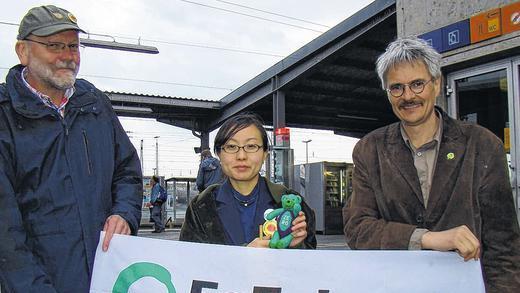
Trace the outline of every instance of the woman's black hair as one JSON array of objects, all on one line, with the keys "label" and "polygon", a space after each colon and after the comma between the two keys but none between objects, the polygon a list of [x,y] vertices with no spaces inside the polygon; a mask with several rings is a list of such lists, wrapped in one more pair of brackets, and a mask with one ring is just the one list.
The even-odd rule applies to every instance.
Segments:
[{"label": "woman's black hair", "polygon": [[260,132],[262,139],[263,150],[266,151],[269,149],[269,142],[267,133],[263,125],[263,121],[257,114],[251,113],[241,113],[228,119],[223,124],[220,128],[215,138],[214,143],[214,153],[220,154],[222,146],[238,132],[252,125],[256,127]]}]

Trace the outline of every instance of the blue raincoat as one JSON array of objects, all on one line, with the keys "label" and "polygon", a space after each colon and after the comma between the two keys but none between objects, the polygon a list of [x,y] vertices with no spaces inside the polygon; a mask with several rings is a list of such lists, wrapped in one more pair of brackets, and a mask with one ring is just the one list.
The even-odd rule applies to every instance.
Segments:
[{"label": "blue raincoat", "polygon": [[74,95],[70,98],[64,119],[54,110],[46,106],[23,84],[20,74],[23,67],[19,65],[10,70],[6,79],[7,83],[0,85],[0,280],[3,292],[88,292],[96,248],[100,233],[108,216],[119,215],[127,221],[134,236],[137,232],[141,214],[142,188],[142,176],[138,156],[116,116],[107,97],[87,81],[76,80]]}]

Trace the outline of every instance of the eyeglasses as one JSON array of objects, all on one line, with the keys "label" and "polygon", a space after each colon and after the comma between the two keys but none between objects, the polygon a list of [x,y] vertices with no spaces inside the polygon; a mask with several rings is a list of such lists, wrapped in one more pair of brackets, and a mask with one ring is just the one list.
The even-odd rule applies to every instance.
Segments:
[{"label": "eyeglasses", "polygon": [[415,94],[419,94],[423,92],[427,84],[432,81],[436,79],[434,78],[429,79],[431,80],[426,81],[421,79],[415,80],[408,84],[404,84],[398,83],[390,85],[390,87],[386,89],[385,90],[390,93],[393,97],[397,98],[401,97],[404,93],[406,86],[408,86],[411,91]]},{"label": "eyeglasses", "polygon": [[80,43],[67,44],[59,42],[51,42],[45,43],[47,42],[42,42],[30,39],[25,39],[23,40],[28,41],[40,44],[46,46],[46,47],[50,52],[55,53],[61,53],[66,49],[64,48],[68,47],[70,52],[73,53],[78,53],[80,49],[80,48],[84,48],[84,46],[79,44]]},{"label": "eyeglasses", "polygon": [[232,144],[226,144],[221,147],[221,151],[222,150],[227,153],[238,153],[240,149],[242,149],[247,153],[255,153],[259,151],[259,149],[263,147],[262,145],[252,144],[247,144],[243,146],[240,146]]}]

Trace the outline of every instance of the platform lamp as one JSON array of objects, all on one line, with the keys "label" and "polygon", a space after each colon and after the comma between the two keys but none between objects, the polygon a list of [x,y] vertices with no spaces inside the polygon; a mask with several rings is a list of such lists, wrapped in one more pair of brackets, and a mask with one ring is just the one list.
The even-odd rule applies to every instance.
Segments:
[{"label": "platform lamp", "polygon": [[[107,35],[96,34],[88,33],[86,38],[80,38],[80,42],[83,46],[88,47],[106,49],[124,51],[141,53],[152,54],[158,54],[159,50],[156,47],[143,45],[140,44],[140,39],[138,39],[138,43],[136,44],[117,42],[113,36]],[[106,40],[92,39],[91,36],[93,35],[105,37],[113,39],[111,40]]]}]

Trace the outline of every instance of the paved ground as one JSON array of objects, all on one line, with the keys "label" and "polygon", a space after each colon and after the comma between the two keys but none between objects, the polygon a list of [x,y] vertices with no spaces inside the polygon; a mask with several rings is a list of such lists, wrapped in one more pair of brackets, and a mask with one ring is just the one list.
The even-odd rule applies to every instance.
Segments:
[{"label": "paved ground", "polygon": [[[343,235],[319,235],[318,233],[317,237],[318,245],[317,249],[340,250],[348,249],[345,243]],[[168,228],[165,232],[161,233],[150,233],[154,229],[147,227],[141,227],[138,236],[168,240],[178,240],[180,228]]]}]

